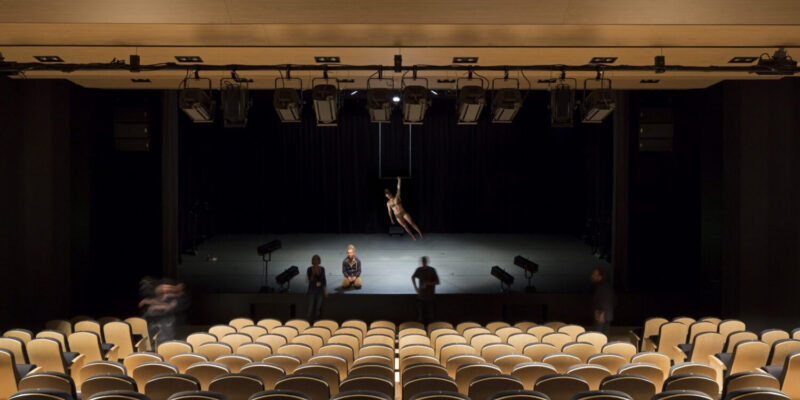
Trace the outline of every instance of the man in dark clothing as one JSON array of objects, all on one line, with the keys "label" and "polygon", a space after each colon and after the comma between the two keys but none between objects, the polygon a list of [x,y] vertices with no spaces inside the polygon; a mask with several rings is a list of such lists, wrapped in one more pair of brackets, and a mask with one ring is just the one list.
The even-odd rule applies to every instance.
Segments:
[{"label": "man in dark clothing", "polygon": [[355,248],[352,244],[348,246],[347,251],[348,256],[343,260],[342,267],[342,272],[344,276],[342,283],[342,289],[347,289],[351,288],[360,289],[362,285],[362,281],[360,277],[361,273],[361,262],[355,255]]},{"label": "man in dark clothing", "polygon": [[308,321],[312,323],[321,317],[321,311],[323,300],[327,295],[327,284],[324,267],[320,266],[321,258],[317,255],[312,256],[312,266],[307,269],[308,289],[308,303],[309,301],[307,317]]},{"label": "man in dark clothing", "polygon": [[593,330],[608,335],[609,327],[613,317],[614,292],[609,282],[607,282],[605,271],[600,268],[594,268],[591,279],[595,285],[593,300],[594,326]]},{"label": "man in dark clothing", "polygon": [[[439,279],[435,269],[428,265],[428,257],[422,257],[421,261],[422,265],[416,269],[411,279],[418,296],[418,320],[424,323],[428,323],[434,321],[435,305],[434,300],[435,290],[435,286],[439,284]],[[415,279],[419,279],[419,285],[418,287]]]}]

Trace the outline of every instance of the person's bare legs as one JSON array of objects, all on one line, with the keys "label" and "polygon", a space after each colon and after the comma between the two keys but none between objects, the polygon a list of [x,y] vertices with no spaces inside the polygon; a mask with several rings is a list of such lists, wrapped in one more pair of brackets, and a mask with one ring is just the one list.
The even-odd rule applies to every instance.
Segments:
[{"label": "person's bare legs", "polygon": [[404,220],[400,218],[397,218],[397,222],[402,226],[409,235],[414,241],[418,240],[416,238],[409,228]]},{"label": "person's bare legs", "polygon": [[423,236],[420,230],[416,224],[415,224],[410,215],[411,214],[406,213],[404,216],[404,219],[416,230],[420,237],[421,238],[423,238]]}]

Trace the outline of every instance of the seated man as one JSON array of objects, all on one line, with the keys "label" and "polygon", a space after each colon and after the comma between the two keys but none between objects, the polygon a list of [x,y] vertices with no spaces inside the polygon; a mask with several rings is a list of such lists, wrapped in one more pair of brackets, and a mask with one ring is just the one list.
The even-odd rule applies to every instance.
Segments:
[{"label": "seated man", "polygon": [[342,289],[347,289],[351,288],[360,289],[362,285],[362,281],[360,277],[361,273],[361,262],[355,255],[355,248],[353,244],[347,246],[347,252],[348,256],[343,260],[342,266],[342,270],[344,277],[342,283]]}]

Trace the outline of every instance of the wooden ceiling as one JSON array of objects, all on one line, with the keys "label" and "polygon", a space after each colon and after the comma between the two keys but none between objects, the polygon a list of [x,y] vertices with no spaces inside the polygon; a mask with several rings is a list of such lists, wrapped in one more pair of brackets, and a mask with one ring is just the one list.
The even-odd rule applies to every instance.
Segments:
[{"label": "wooden ceiling", "polygon": [[[735,56],[758,56],[786,46],[790,55],[800,55],[800,8],[795,0],[674,0],[670,1],[636,0],[566,0],[420,1],[307,0],[291,1],[261,0],[70,0],[40,0],[33,2],[0,0],[0,50],[7,61],[32,62],[35,55],[57,55],[69,63],[105,62],[128,59],[130,54],[139,54],[143,64],[175,62],[175,55],[200,55],[205,64],[314,64],[313,56],[340,56],[342,64],[359,65],[373,64],[392,65],[394,54],[402,54],[404,65],[449,65],[455,56],[475,56],[484,65],[585,64],[594,56],[618,57],[616,64],[651,65],[655,55],[663,54],[670,65],[726,65]],[[27,72],[24,78],[64,78],[89,88],[176,88],[186,73],[179,71],[131,73],[126,71],[76,72],[66,74],[58,72]],[[775,79],[746,73],[691,73],[609,72],[615,88],[685,89],[706,87],[725,79]],[[253,89],[274,88],[275,72],[255,71],[239,74],[254,79]],[[433,87],[446,88],[454,85],[437,81],[462,77],[464,72],[424,72]],[[336,76],[355,80],[342,87],[363,88],[370,72],[338,72]],[[551,72],[526,73],[534,88],[546,88],[537,80],[550,78]],[[308,87],[316,73],[295,73]],[[202,74],[217,80],[228,72]],[[578,78],[594,76],[590,73],[569,73]],[[642,84],[642,79],[659,79],[658,83]],[[144,83],[133,83],[132,78],[151,80]],[[490,79],[501,75],[486,74]],[[394,75],[399,88],[399,75]]]}]

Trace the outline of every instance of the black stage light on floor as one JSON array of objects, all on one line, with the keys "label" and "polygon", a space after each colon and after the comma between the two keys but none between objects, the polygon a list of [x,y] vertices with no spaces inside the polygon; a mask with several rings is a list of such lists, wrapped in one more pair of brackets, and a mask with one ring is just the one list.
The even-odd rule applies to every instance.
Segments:
[{"label": "black stage light on floor", "polygon": [[[573,78],[566,78],[563,70],[560,77],[554,84],[550,85],[551,98],[549,107],[551,115],[551,127],[573,127],[573,118],[575,106],[575,88],[577,85],[577,80]],[[568,81],[574,81],[571,86]]]},{"label": "black stage light on floor", "polygon": [[496,88],[497,79],[492,80],[492,87],[494,91],[494,95],[492,101],[492,123],[512,123],[515,117],[522,106],[523,100],[521,91],[519,89],[519,80],[514,78],[508,78],[508,71],[502,79],[505,84],[511,81],[515,83],[516,87]]},{"label": "black stage light on floor", "polygon": [[490,271],[491,275],[495,277],[500,281],[501,285],[501,291],[506,292],[509,290],[514,281],[514,277],[498,266],[493,266]]},{"label": "black stage light on floor", "polygon": [[291,266],[276,276],[275,281],[282,287],[283,287],[282,291],[288,291],[289,287],[290,280],[299,274],[299,270],[297,266]]},{"label": "black stage light on floor", "polygon": [[[194,78],[185,78],[182,82],[180,86],[179,106],[194,123],[213,123],[216,106],[216,102],[213,100],[211,88],[212,83],[211,79],[199,77],[199,73],[195,71]],[[196,85],[201,82],[207,82],[207,86],[202,87],[190,87],[190,85]]]},{"label": "black stage light on floor", "polygon": [[[286,78],[275,78],[275,91],[273,97],[273,105],[281,121],[285,123],[297,123],[301,122],[303,102],[302,97],[302,80],[298,78],[291,78],[291,72],[287,69]],[[287,84],[293,84],[297,83],[298,88],[287,87]]]},{"label": "black stage light on floor", "polygon": [[[606,117],[612,113],[615,108],[615,100],[611,85],[611,80],[604,78],[602,72],[599,71],[596,79],[584,79],[583,101],[581,105],[582,111],[582,122],[587,123],[601,123]],[[600,81],[600,88],[591,91],[586,87],[589,80]]]},{"label": "black stage light on floor", "polygon": [[266,243],[262,245],[257,248],[257,253],[261,256],[264,263],[264,286],[261,287],[260,292],[272,292],[273,290],[268,284],[268,262],[271,261],[271,253],[274,251],[282,248],[281,240],[273,240],[273,241]]},{"label": "black stage light on floor", "polygon": [[528,284],[526,288],[526,292],[534,292],[536,291],[535,287],[531,284],[532,276],[539,270],[539,265],[532,261],[525,258],[518,254],[514,259],[514,264],[519,267],[525,271],[525,276],[528,281]]},{"label": "black stage light on floor", "polygon": [[221,103],[221,108],[223,112],[223,117],[224,127],[229,128],[244,128],[247,123],[247,115],[252,103],[249,96],[248,87],[248,80],[238,77],[235,71],[233,71],[230,78],[222,78],[220,81]]},{"label": "black stage light on floor", "polygon": [[338,113],[341,106],[339,91],[338,80],[329,78],[326,69],[323,78],[316,78],[312,79],[312,99],[317,121],[317,126],[338,126]]},{"label": "black stage light on floor", "polygon": [[[461,78],[456,81],[456,89],[458,93],[457,103],[458,125],[476,125],[486,102],[484,83],[482,79],[473,79],[471,70],[468,78]],[[480,81],[480,85],[470,84],[459,88],[459,84],[462,80],[470,82]]]},{"label": "black stage light on floor", "polygon": [[[367,81],[367,109],[369,113],[371,122],[376,123],[387,123],[391,121],[391,115],[394,107],[393,96],[393,79],[384,79],[382,76],[382,71],[380,68],[377,73],[379,78],[369,78]],[[380,86],[375,87],[376,84]]]},{"label": "black stage light on floor", "polygon": [[[431,104],[429,93],[427,78],[417,78],[416,66],[411,79],[401,78],[403,109],[403,123],[407,125],[422,125],[427,110]],[[412,82],[407,85],[406,82]],[[424,82],[424,86],[420,84]]]}]

